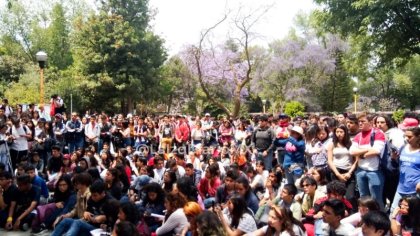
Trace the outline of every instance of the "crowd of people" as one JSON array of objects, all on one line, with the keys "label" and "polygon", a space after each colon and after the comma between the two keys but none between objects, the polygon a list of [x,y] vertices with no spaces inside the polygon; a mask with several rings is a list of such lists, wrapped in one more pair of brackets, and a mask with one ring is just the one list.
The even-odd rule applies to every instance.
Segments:
[{"label": "crowd of people", "polygon": [[287,115],[258,115],[233,119],[225,117],[216,118],[207,113],[203,117],[178,115],[147,116],[99,113],[80,115],[74,111],[69,118],[58,103],[52,113],[45,112],[43,107],[13,108],[4,99],[0,109],[0,226],[6,230],[24,230],[36,235],[125,235],[297,235],[420,235],[420,130],[417,115],[409,113],[399,125],[386,114],[343,114],[319,116],[314,114],[292,118]]}]

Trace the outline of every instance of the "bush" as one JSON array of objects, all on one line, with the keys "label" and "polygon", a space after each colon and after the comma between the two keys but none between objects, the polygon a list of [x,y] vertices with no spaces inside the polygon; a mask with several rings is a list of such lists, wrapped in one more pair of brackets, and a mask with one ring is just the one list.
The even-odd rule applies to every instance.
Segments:
[{"label": "bush", "polygon": [[392,115],[392,118],[395,122],[400,123],[403,121],[404,113],[405,113],[404,110],[400,109],[395,111],[394,111]]},{"label": "bush", "polygon": [[289,116],[293,118],[297,117],[298,116],[304,116],[304,112],[305,108],[304,105],[297,101],[291,101],[287,103],[286,104],[284,109],[284,113],[285,113]]}]

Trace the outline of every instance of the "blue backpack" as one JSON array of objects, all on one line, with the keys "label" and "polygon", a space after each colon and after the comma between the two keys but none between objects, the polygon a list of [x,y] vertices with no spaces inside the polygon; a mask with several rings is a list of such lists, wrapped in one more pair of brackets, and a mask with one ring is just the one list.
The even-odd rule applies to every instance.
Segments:
[{"label": "blue backpack", "polygon": [[[391,143],[387,140],[385,140],[385,145],[384,150],[380,157],[379,169],[382,170],[384,174],[399,175],[399,164],[398,160],[396,160],[392,159],[392,153],[394,152],[398,152],[398,148]],[[375,130],[373,130],[370,137],[370,145],[373,146],[375,138],[376,133]]]}]

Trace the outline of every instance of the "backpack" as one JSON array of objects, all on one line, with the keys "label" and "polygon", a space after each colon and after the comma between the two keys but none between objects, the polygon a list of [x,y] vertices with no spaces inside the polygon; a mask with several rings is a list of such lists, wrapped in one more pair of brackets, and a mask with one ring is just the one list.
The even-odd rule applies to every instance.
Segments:
[{"label": "backpack", "polygon": [[[393,144],[388,141],[390,140],[385,140],[385,145],[384,150],[380,157],[379,164],[379,169],[383,171],[385,173],[399,176],[399,164],[397,160],[392,159],[392,152],[398,151],[398,148],[393,145]],[[370,141],[370,145],[373,146],[376,133],[375,129],[371,132]]]}]

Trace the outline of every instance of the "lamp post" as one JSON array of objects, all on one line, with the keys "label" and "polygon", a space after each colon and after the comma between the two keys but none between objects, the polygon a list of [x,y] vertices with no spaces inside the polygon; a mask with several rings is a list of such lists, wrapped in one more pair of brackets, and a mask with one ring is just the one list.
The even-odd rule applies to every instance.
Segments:
[{"label": "lamp post", "polygon": [[36,53],[36,60],[38,61],[40,70],[40,101],[39,105],[43,105],[44,103],[44,69],[46,64],[47,58],[48,58],[46,53],[44,51],[40,51]]},{"label": "lamp post", "polygon": [[263,112],[265,115],[266,111],[266,104],[267,100],[266,99],[262,99],[263,107]]},{"label": "lamp post", "polygon": [[353,87],[354,101],[354,112],[356,115],[357,111],[357,95],[358,89],[357,87]]}]

